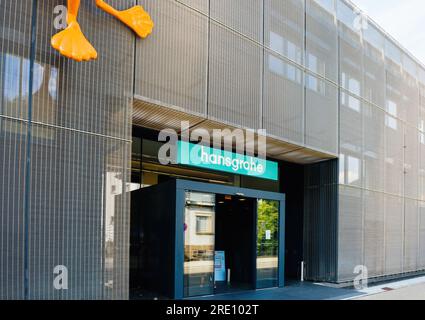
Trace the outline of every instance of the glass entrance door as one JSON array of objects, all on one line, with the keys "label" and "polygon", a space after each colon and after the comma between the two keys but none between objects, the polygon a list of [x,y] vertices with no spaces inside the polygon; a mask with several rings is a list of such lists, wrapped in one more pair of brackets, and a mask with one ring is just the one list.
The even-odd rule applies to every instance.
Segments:
[{"label": "glass entrance door", "polygon": [[215,227],[215,194],[194,192],[187,191],[185,197],[184,238],[184,296],[187,297],[205,295],[209,295],[214,293],[214,251],[215,237],[214,233]]},{"label": "glass entrance door", "polygon": [[256,279],[256,285],[257,289],[263,288],[276,287],[278,286],[278,269],[279,263],[278,259],[279,247],[279,201],[259,199],[257,202],[257,250],[256,266],[257,270]]},{"label": "glass entrance door", "polygon": [[184,297],[192,297],[226,292],[275,287],[279,286],[279,230],[280,200],[258,199],[254,197],[228,196],[218,194],[186,191],[185,196],[184,225]]}]

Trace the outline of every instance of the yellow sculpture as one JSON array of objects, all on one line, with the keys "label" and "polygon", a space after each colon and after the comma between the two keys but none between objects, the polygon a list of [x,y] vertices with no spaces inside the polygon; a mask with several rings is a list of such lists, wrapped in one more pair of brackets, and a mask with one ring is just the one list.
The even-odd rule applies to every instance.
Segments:
[{"label": "yellow sculpture", "polygon": [[[76,61],[88,61],[97,58],[98,55],[95,49],[86,38],[81,30],[77,20],[78,13],[80,5],[80,0],[68,0],[67,28],[52,37],[51,42],[52,47],[57,50],[63,55]],[[146,38],[152,31],[154,24],[149,15],[141,6],[135,6],[127,10],[119,11],[110,6],[102,0],[95,0],[98,7],[121,21],[135,32],[140,38]]]}]

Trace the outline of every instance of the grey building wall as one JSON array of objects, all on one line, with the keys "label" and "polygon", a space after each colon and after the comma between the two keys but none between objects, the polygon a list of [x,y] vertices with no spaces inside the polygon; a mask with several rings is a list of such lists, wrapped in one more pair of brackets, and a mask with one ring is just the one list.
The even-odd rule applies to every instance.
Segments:
[{"label": "grey building wall", "polygon": [[[134,39],[133,34],[118,22],[95,7],[94,1],[83,1],[79,19],[82,29],[99,52],[98,62],[77,63],[62,57],[50,47],[50,37],[58,31],[53,28],[54,7],[65,3],[58,0],[0,0],[0,182],[0,299],[128,299],[129,200],[124,188],[129,180]],[[68,290],[54,290],[54,268],[57,264],[68,267]],[[128,8],[134,1],[108,1],[120,9]]]},{"label": "grey building wall", "polygon": [[425,162],[424,107],[424,66],[416,61],[375,25],[369,21],[367,29],[356,29],[354,23],[356,14],[352,7],[342,2],[338,2],[338,15],[340,70],[340,157],[339,226],[338,281],[342,282],[351,280],[356,276],[353,272],[356,265],[365,265],[368,269],[369,277],[389,276],[416,271],[425,270],[425,262],[423,258],[425,250],[424,226],[425,214],[424,166]]},{"label": "grey building wall", "polygon": [[338,113],[337,64],[337,30],[335,22],[335,7],[327,12],[314,1],[294,0],[281,1],[275,0],[189,1],[167,0],[138,0],[149,11],[157,25],[154,36],[136,44],[135,94],[162,104],[224,123],[247,128],[266,128],[270,136],[333,155],[338,155]]},{"label": "grey building wall", "polygon": [[338,265],[335,281],[349,281],[353,279],[355,265],[367,265],[371,278],[425,269],[425,235],[424,230],[425,212],[425,68],[405,51],[369,19],[366,29],[358,28],[362,22],[361,17],[347,0],[274,0],[220,1],[139,0],[151,13],[158,26],[154,38],[136,44],[135,94],[184,111],[242,127],[267,129],[268,134],[281,140],[339,156],[339,186],[337,190],[338,204]]},{"label": "grey building wall", "polygon": [[[128,294],[128,234],[129,204],[125,189],[130,165],[131,111],[133,91],[133,58],[136,62],[134,93],[138,95],[222,122],[249,128],[263,128],[279,139],[339,156],[337,267],[336,281],[350,281],[355,265],[366,264],[370,276],[391,275],[425,269],[425,69],[371,22],[366,30],[356,30],[357,14],[344,0],[252,0],[246,1],[138,0],[150,13],[156,24],[153,36],[136,44],[136,56],[133,57],[134,37],[125,27],[96,8],[92,1],[83,2],[80,19],[84,32],[99,51],[99,61],[88,64],[78,64],[61,57],[50,48],[54,5],[63,4],[60,0],[0,0],[0,165],[1,179],[0,200],[1,227],[0,240],[0,297],[14,299],[26,297],[36,299],[59,298],[126,298]],[[70,273],[69,291],[53,290],[53,267],[60,264],[66,265]],[[117,0],[109,2],[120,8],[127,8],[136,1]],[[318,209],[311,207],[310,215]]]},{"label": "grey building wall", "polygon": [[331,160],[305,166],[304,173],[304,238],[303,249],[304,273],[305,279],[311,281],[336,282],[338,278],[338,197],[334,196],[338,194],[338,159]]}]

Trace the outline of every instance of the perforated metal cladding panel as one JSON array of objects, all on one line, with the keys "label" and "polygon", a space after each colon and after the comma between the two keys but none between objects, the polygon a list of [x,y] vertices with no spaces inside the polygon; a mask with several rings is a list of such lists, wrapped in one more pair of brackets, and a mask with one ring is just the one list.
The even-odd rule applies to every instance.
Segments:
[{"label": "perforated metal cladding panel", "polygon": [[[31,33],[30,24],[32,12],[32,1],[28,0],[16,1],[0,0],[0,181],[1,185],[0,190],[0,299],[21,299],[24,294],[24,230],[25,172],[27,136],[27,124],[19,119],[28,119],[28,100],[30,35]],[[20,120],[11,120],[6,117],[14,117]],[[15,13],[19,13],[18,17]]]},{"label": "perforated metal cladding panel", "polygon": [[325,150],[331,153],[338,154],[338,91],[337,87],[310,74],[305,74],[306,96],[306,109],[305,113],[306,122],[305,126],[306,136],[306,145],[322,150]]},{"label": "perforated metal cladding panel", "polygon": [[418,128],[423,132],[425,132],[425,71],[424,69],[424,73],[419,83],[419,92],[420,96],[419,105],[419,111]]},{"label": "perforated metal cladding panel", "polygon": [[385,195],[385,246],[385,275],[397,274],[402,272],[403,258],[403,250],[404,236],[403,232],[404,228],[403,205],[403,198],[386,194]]},{"label": "perforated metal cladding panel", "polygon": [[415,61],[412,60],[407,54],[403,53],[402,57],[403,75],[403,87],[401,88],[403,93],[403,100],[404,108],[406,111],[406,121],[412,125],[416,127],[418,126],[419,108],[419,89],[417,81],[418,79],[418,67]]},{"label": "perforated metal cladding panel", "polygon": [[333,0],[327,1],[306,0],[306,66],[309,70],[314,72],[335,82],[338,82],[338,34],[337,29],[335,3]]},{"label": "perforated metal cladding panel", "polygon": [[363,135],[364,139],[363,143],[364,183],[364,188],[384,192],[384,176],[385,154],[385,114],[383,110],[372,105],[365,103],[363,110]]},{"label": "perforated metal cladding panel", "polygon": [[211,21],[210,32],[210,55],[209,66],[208,115],[209,117],[233,124],[255,129],[258,129],[260,125],[260,113],[262,102],[262,63],[263,51],[260,46],[221,26]]},{"label": "perforated metal cladding panel", "polygon": [[338,237],[338,161],[334,160],[325,161],[315,164],[304,166],[304,219],[303,257],[305,264],[305,279],[312,281],[336,281],[337,273],[338,249],[337,243]]},{"label": "perforated metal cladding panel", "polygon": [[415,200],[405,199],[404,234],[404,259],[403,272],[409,272],[417,270],[418,258],[418,239],[419,235],[418,214],[418,202]]},{"label": "perforated metal cladding panel", "polygon": [[400,49],[396,47],[394,43],[387,39],[386,38],[385,47],[385,61],[386,77],[385,81],[386,85],[386,104],[385,106],[387,111],[391,112],[393,116],[396,116],[403,120],[406,120],[406,106],[404,103],[404,93],[402,88],[406,87],[405,86],[403,77],[402,66],[402,54]]},{"label": "perforated metal cladding panel", "polygon": [[[37,36],[36,43],[37,47],[34,74],[34,93],[33,120],[37,122],[76,129],[104,135],[128,139],[131,134],[129,130],[129,108],[131,101],[131,84],[134,48],[133,43],[134,39],[132,33],[118,21],[97,8],[92,2],[83,3],[79,15],[80,24],[85,35],[98,51],[99,59],[88,63],[77,64],[67,59],[59,58],[59,54],[51,48],[50,41],[51,36],[57,32],[53,25],[53,8],[64,2],[57,0],[39,1],[38,8]],[[122,9],[130,7],[134,2],[130,0],[121,1],[116,0],[109,3],[117,8]]]},{"label": "perforated metal cladding panel", "polygon": [[285,57],[299,64],[303,64],[303,60],[305,25],[304,19],[305,13],[304,4],[304,0],[288,0],[284,1],[278,0],[264,0],[264,45],[268,48]]},{"label": "perforated metal cladding panel", "polygon": [[230,1],[226,0],[212,0],[210,3],[210,17],[215,20],[256,41],[262,43],[263,41],[263,0],[234,0]]},{"label": "perforated metal cladding panel", "polygon": [[362,115],[363,105],[360,100],[341,90],[340,107],[340,184],[362,187],[363,183],[362,168],[362,157],[363,141],[362,132],[363,122]]},{"label": "perforated metal cladding panel", "polygon": [[[125,299],[128,295],[128,232],[129,220],[127,199],[122,181],[128,181],[123,160],[129,156],[129,145],[125,142],[70,131],[51,128],[37,125],[33,127],[32,160],[31,173],[32,177],[30,203],[31,212],[30,253],[30,299]],[[63,265],[68,268],[69,290],[55,290],[52,284],[53,266]],[[45,138],[48,131],[50,138]]]},{"label": "perforated metal cladding panel", "polygon": [[385,191],[388,193],[403,196],[404,162],[403,164],[404,155],[404,127],[403,122],[386,114],[385,137],[385,166],[384,170],[385,182]]},{"label": "perforated metal cladding panel", "polygon": [[420,154],[419,159],[420,159],[419,164],[419,199],[423,201],[425,201],[425,134],[421,133],[420,135],[420,139],[419,150]]},{"label": "perforated metal cladding panel", "polygon": [[418,264],[418,268],[423,269],[425,269],[425,202],[419,202],[419,208],[418,212],[419,216],[418,222],[419,228],[419,237]]},{"label": "perforated metal cladding panel", "polygon": [[303,72],[294,65],[288,63],[273,53],[265,50],[264,82],[263,126],[269,134],[300,144],[304,143],[304,95]]},{"label": "perforated metal cladding panel", "polygon": [[24,222],[25,176],[26,145],[27,141],[26,136],[27,130],[27,126],[24,122],[6,119],[0,116],[0,181],[3,187],[0,188],[0,299],[22,299],[24,292],[23,272],[24,268]]},{"label": "perforated metal cladding panel", "polygon": [[419,126],[420,130],[419,135],[419,199],[425,202],[425,83],[425,71],[419,73],[421,74],[420,81],[420,111]]},{"label": "perforated metal cladding panel", "polygon": [[369,23],[367,28],[363,31],[363,72],[364,88],[363,97],[369,101],[385,109],[385,61],[384,57],[385,37],[376,27]]},{"label": "perforated metal cladding panel", "polygon": [[[3,184],[11,187],[0,189],[1,229],[2,242],[0,265],[0,299],[128,299],[128,237],[129,217],[128,196],[125,192],[130,155],[132,84],[133,34],[113,18],[100,11],[92,1],[82,2],[79,18],[82,29],[99,53],[99,60],[84,64],[74,62],[60,56],[50,45],[50,38],[57,30],[53,30],[54,8],[58,5],[63,5],[63,1],[0,1],[1,13],[0,26],[0,72],[2,95],[0,107],[0,150],[4,156],[0,156],[0,173],[3,177]],[[63,265],[68,268],[69,290],[55,290],[53,286],[54,266]],[[32,101],[29,97],[30,35],[33,30],[35,37]],[[8,120],[4,118],[4,97],[13,97],[13,104],[23,100],[10,116],[24,119]],[[108,1],[119,9],[129,8],[134,1]],[[28,271],[28,296],[24,291],[24,273]],[[11,77],[15,80],[13,86],[2,85]],[[30,167],[26,165],[26,150],[29,150]],[[31,120],[31,140],[26,138]],[[37,3],[36,11],[32,16],[30,7]],[[28,241],[28,252],[24,247],[24,241]],[[38,18],[33,26],[32,18]],[[25,271],[24,260],[29,267]],[[28,177],[29,185],[24,184]]]},{"label": "perforated metal cladding panel", "polygon": [[363,191],[361,189],[342,186],[339,187],[339,207],[338,230],[338,281],[349,281],[355,278],[354,269],[357,265],[362,265],[363,259],[363,208],[362,195]]},{"label": "perforated metal cladding panel", "polygon": [[419,133],[417,129],[413,127],[407,126],[405,128],[405,137],[404,160],[404,170],[405,174],[404,187],[404,195],[409,198],[418,199],[419,193]]},{"label": "perforated metal cladding panel", "polygon": [[155,28],[151,37],[136,42],[135,94],[144,97],[182,108],[187,111],[202,114],[206,113],[208,38],[208,17],[201,14],[175,1],[165,0],[152,1],[148,0],[137,1],[148,11],[158,28]]},{"label": "perforated metal cladding panel", "polygon": [[340,86],[352,93],[361,97],[363,93],[363,49],[361,41],[361,35],[354,27],[354,22],[356,19],[356,14],[349,6],[341,1],[337,1],[337,14],[338,18],[339,40],[340,73]]},{"label": "perforated metal cladding panel", "polygon": [[[98,9],[93,1],[81,3],[79,21],[86,36],[93,44],[99,54],[98,60],[87,64],[77,63],[59,56],[50,46],[50,37],[55,31],[50,22],[54,7],[63,1],[38,1],[36,33],[36,63],[44,68],[43,80],[39,90],[33,94],[33,118],[35,122],[32,131],[31,155],[30,226],[29,277],[29,298],[34,299],[128,299],[128,288],[129,194],[124,191],[128,180],[127,170],[130,160],[131,117],[133,61],[134,46],[132,33],[117,20]],[[68,266],[69,290],[55,291],[51,283],[53,269],[57,265]],[[115,0],[108,3],[119,9],[129,8],[135,2]],[[35,82],[39,75],[35,71],[34,76]]]},{"label": "perforated metal cladding panel", "polygon": [[[29,66],[30,42],[32,7],[32,0],[16,1],[0,0],[0,37],[1,43],[0,50],[0,88],[2,89],[0,114],[6,116],[23,119],[27,119],[28,115],[28,104],[27,100],[29,80]],[[19,17],[16,16],[19,12]]]},{"label": "perforated metal cladding panel", "polygon": [[209,8],[210,0],[173,0],[182,3],[190,7],[200,11],[205,14],[208,14],[209,12]]},{"label": "perforated metal cladding panel", "polygon": [[419,119],[419,90],[416,81],[417,80],[406,73],[404,75],[404,102],[407,115],[406,114],[406,119],[407,123],[408,123],[416,128],[421,128],[422,124]]},{"label": "perforated metal cladding panel", "polygon": [[370,191],[364,191],[363,195],[364,209],[364,264],[368,270],[369,277],[380,276],[384,273],[384,224],[385,220],[384,211],[384,194]]}]

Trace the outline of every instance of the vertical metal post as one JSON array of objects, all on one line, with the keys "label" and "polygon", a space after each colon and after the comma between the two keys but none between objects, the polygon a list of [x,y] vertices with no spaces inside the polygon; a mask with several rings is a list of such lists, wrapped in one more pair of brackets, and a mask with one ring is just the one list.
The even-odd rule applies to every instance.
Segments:
[{"label": "vertical metal post", "polygon": [[304,282],[304,261],[301,261],[301,280],[300,278],[301,282]]}]

